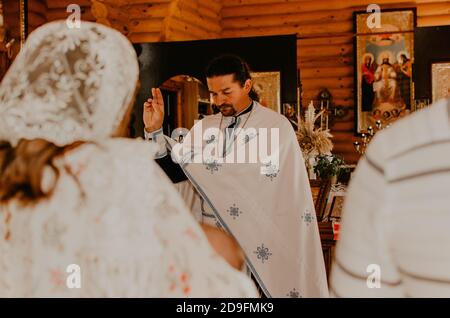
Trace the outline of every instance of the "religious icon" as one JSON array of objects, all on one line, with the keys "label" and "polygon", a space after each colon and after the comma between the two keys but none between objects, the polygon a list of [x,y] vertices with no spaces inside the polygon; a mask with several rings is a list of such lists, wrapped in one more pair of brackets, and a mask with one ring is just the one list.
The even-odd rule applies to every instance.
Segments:
[{"label": "religious icon", "polygon": [[281,95],[280,72],[252,72],[251,75],[253,82],[253,88],[258,95],[259,99],[258,102],[263,106],[270,108],[279,113],[281,113]]},{"label": "religious icon", "polygon": [[356,112],[356,133],[366,133],[369,126],[375,126],[376,122],[381,121],[382,125],[386,126],[398,119],[410,113],[413,102],[412,68],[414,48],[413,42],[414,38],[413,32],[415,24],[415,10],[411,9],[385,11],[381,12],[381,27],[369,27],[367,21],[370,13],[355,12],[354,16],[356,31],[356,46],[355,50],[356,56],[355,104]]}]

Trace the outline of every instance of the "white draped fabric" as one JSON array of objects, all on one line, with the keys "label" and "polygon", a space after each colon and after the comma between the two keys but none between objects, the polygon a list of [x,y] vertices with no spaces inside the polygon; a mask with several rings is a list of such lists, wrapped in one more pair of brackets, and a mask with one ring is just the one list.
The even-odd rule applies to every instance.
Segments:
[{"label": "white draped fabric", "polygon": [[[181,147],[166,136],[166,146],[172,149],[172,157],[179,163],[207,206],[214,214],[219,224],[236,238],[245,252],[247,265],[260,285],[265,294],[270,297],[328,297],[328,292],[326,275],[318,227],[307,174],[295,133],[287,119],[255,102],[252,112],[238,117],[237,129],[228,133],[227,140],[232,142],[224,142],[219,130],[221,119],[224,130],[229,118],[221,118],[221,114],[210,116],[197,123],[186,137]],[[245,153],[251,155],[251,147],[256,144],[263,145],[265,130],[270,131],[275,128],[267,137],[268,145],[265,150],[258,147],[259,154],[256,163],[237,163],[236,154],[245,148]],[[277,144],[276,134],[279,134],[279,148]],[[226,163],[233,158],[235,163]],[[247,125],[239,131],[245,121]],[[196,143],[199,133],[201,141]],[[162,144],[163,137],[158,142]]]}]

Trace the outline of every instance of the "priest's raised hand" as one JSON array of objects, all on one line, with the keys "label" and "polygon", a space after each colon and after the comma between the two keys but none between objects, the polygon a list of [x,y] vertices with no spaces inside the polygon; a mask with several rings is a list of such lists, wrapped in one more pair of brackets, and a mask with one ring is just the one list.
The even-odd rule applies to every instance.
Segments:
[{"label": "priest's raised hand", "polygon": [[146,132],[150,133],[160,129],[162,127],[164,119],[164,103],[161,91],[159,88],[152,88],[152,97],[154,98],[150,98],[144,103],[143,108],[143,119],[145,127]]}]

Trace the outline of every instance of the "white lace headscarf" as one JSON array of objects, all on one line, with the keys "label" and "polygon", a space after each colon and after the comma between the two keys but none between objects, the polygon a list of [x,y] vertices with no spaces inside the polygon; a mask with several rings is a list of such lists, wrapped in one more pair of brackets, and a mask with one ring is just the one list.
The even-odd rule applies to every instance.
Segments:
[{"label": "white lace headscarf", "polygon": [[135,52],[127,38],[117,31],[97,23],[81,22],[81,28],[69,28],[64,21],[57,21],[45,25],[33,32],[30,36],[0,85],[0,140],[7,140],[14,146],[22,138],[29,139],[42,138],[61,146],[77,141],[92,141],[104,139],[112,135],[120,124],[127,109],[133,99],[139,74],[139,69]]}]

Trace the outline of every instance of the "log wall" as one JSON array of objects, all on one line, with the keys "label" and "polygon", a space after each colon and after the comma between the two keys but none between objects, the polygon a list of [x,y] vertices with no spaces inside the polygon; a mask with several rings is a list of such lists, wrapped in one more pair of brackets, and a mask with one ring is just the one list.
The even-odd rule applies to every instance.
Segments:
[{"label": "log wall", "polygon": [[353,28],[352,15],[353,11],[365,10],[367,5],[371,3],[378,3],[382,9],[390,8],[417,7],[417,26],[450,25],[450,1],[436,0],[380,0],[376,1],[356,0],[323,0],[319,1],[301,0],[284,1],[278,0],[224,0],[222,11],[222,37],[238,37],[283,34],[297,34],[297,59],[301,74],[301,80],[303,89],[302,104],[307,105],[311,99],[316,99],[319,92],[323,87],[330,90],[335,104],[347,108],[348,112],[341,120],[335,122],[332,127],[333,141],[335,146],[333,152],[343,154],[347,162],[355,162],[360,158],[353,149],[354,107],[353,87],[354,83],[353,52]]},{"label": "log wall", "polygon": [[[298,39],[298,65],[301,71],[301,80],[303,89],[302,104],[306,106],[311,99],[316,99],[321,88],[327,88],[331,93],[335,104],[344,107],[348,110],[344,118],[333,123],[332,130],[335,147],[334,152],[342,154],[348,162],[356,162],[359,157],[353,149],[354,104],[353,97],[353,32],[352,11],[364,10],[373,0],[136,0],[76,0],[82,9],[81,18],[88,21],[96,21],[112,26],[127,35],[132,42],[174,41],[285,34],[296,34]],[[376,0],[382,9],[392,8],[413,7],[417,8],[418,26],[450,25],[450,0]],[[68,18],[66,9],[71,0],[30,0],[30,28],[32,29],[46,21]]]}]

